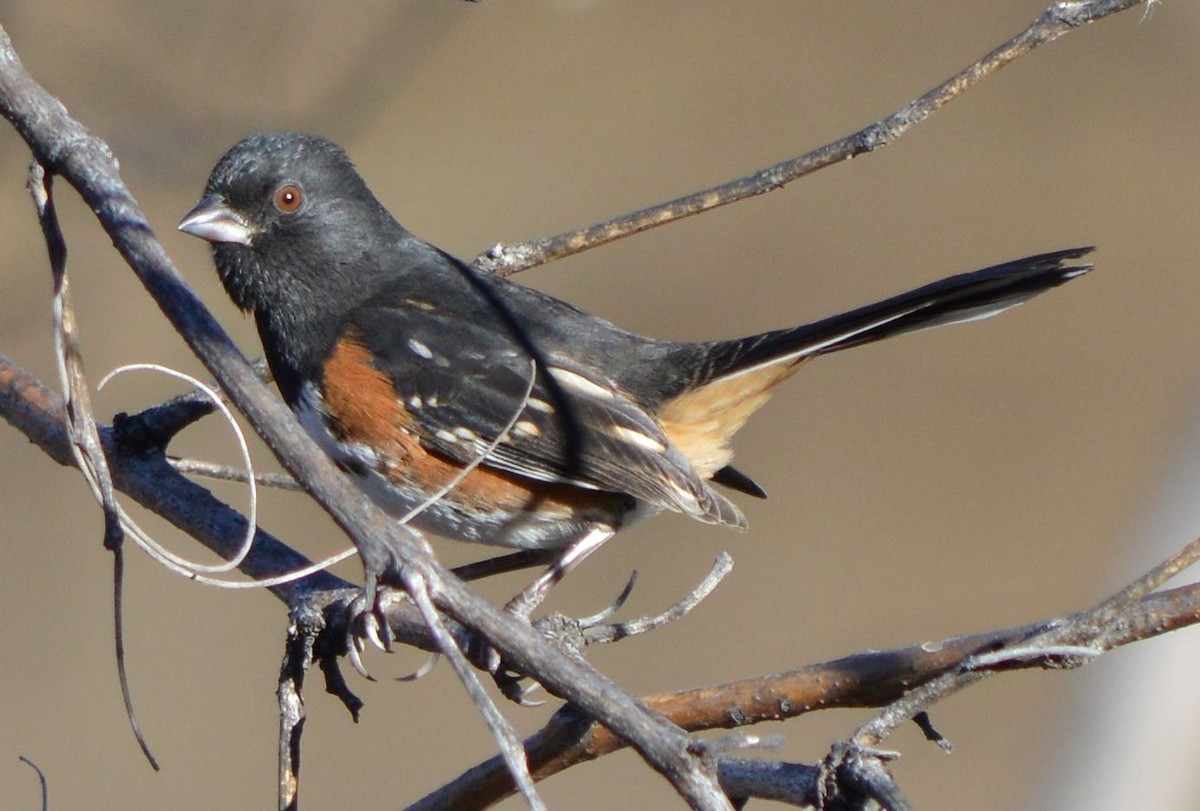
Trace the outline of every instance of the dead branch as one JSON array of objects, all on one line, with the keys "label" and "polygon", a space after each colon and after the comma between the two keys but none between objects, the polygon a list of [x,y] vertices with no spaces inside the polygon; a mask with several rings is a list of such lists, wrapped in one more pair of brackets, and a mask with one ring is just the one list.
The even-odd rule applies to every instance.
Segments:
[{"label": "dead branch", "polygon": [[938,110],[1037,47],[1053,41],[1075,29],[1113,14],[1142,4],[1143,0],[1092,0],[1088,2],[1057,2],[1050,5],[1028,28],[891,115],[849,135],[804,154],[719,185],[582,228],[513,245],[497,244],[473,260],[476,266],[506,276],[733,203],[770,192],[817,171],[888,146]]},{"label": "dead branch", "polygon": [[88,133],[24,68],[6,32],[0,29],[0,111],[24,139],[39,163],[71,184],[96,214],[116,248],[179,333],[287,469],[329,513],[358,547],[368,575],[366,589],[374,602],[379,572],[391,584],[404,586],[397,569],[412,566],[426,582],[439,609],[480,634],[522,672],[535,673],[550,692],[574,702],[635,743],[639,752],[696,808],[728,809],[729,805],[710,766],[684,734],[600,674],[559,653],[535,631],[468,591],[427,553],[404,526],[397,525],[336,469],[281,403],[266,388],[169,259],[119,175],[116,162],[106,144]]},{"label": "dead branch", "polygon": [[[941,678],[949,678],[961,689],[993,672],[1023,669],[1058,669],[1088,662],[1064,660],[1055,649],[1067,644],[1101,653],[1200,622],[1200,585],[1195,584],[1140,597],[1118,616],[1105,615],[1105,603],[1095,609],[1024,626],[881,651],[856,654],[834,661],[727,683],[645,697],[646,704],[688,731],[728,729],[797,717],[814,711],[837,708],[888,707]],[[566,709],[555,715],[545,727],[524,741],[534,778],[541,781],[570,767],[602,757],[624,747],[623,743],[600,725],[590,723]],[[451,808],[461,811],[487,808],[513,792],[503,765],[496,757],[476,766],[409,807],[409,811]],[[903,722],[930,702],[919,702],[887,716]],[[862,737],[861,746],[878,744],[885,736],[880,729]],[[993,657],[986,671],[971,664],[985,653]],[[1041,645],[1044,654],[1005,656],[1005,652],[1027,653]],[[792,797],[801,805],[806,788]]]}]

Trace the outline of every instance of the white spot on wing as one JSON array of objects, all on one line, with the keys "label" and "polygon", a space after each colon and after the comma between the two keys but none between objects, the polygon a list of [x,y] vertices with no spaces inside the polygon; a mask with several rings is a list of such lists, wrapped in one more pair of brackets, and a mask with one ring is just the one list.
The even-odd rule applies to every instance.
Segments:
[{"label": "white spot on wing", "polygon": [[457,444],[458,438],[455,434],[450,431],[444,429],[440,429],[434,434],[437,438],[448,443]]},{"label": "white spot on wing", "polygon": [[433,359],[433,353],[427,345],[415,339],[410,338],[407,342],[410,349],[419,356],[426,359]]},{"label": "white spot on wing", "polygon": [[547,369],[561,385],[596,399],[611,400],[615,395],[613,390],[595,382],[574,371],[552,366]]},{"label": "white spot on wing", "polygon": [[555,409],[553,405],[546,401],[534,398],[530,398],[527,402],[528,407],[536,411],[547,413],[554,413]]},{"label": "white spot on wing", "polygon": [[536,437],[541,434],[540,428],[533,422],[526,420],[522,420],[514,424],[511,433],[519,436]]},{"label": "white spot on wing", "polygon": [[633,429],[617,425],[608,427],[608,432],[613,436],[625,442],[659,454],[666,450],[666,445],[659,440]]}]

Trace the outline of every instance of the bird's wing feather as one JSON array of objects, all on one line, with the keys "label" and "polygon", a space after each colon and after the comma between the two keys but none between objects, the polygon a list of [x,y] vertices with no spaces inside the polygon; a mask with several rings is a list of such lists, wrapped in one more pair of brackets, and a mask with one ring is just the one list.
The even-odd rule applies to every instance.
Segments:
[{"label": "bird's wing feather", "polygon": [[[359,308],[349,326],[366,345],[380,371],[388,375],[401,395],[424,447],[465,464],[486,453],[484,465],[544,481],[563,481],[589,488],[627,493],[642,501],[716,523],[745,524],[736,506],[710,488],[677,448],[673,447],[652,415],[620,392],[614,383],[597,370],[548,350],[545,354],[514,326],[481,310],[469,316],[421,301],[392,298]],[[513,427],[489,453],[488,448],[511,422]]]}]

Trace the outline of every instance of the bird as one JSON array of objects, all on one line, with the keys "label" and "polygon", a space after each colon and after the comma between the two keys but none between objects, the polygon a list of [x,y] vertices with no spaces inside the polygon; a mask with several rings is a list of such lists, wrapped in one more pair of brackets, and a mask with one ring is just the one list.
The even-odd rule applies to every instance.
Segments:
[{"label": "bird", "polygon": [[724,490],[762,498],[764,489],[733,465],[731,439],[780,384],[813,358],[917,330],[989,317],[1089,272],[1088,246],[1039,254],[950,277],[832,317],[740,338],[691,342],[655,339],[630,332],[562,300],[462,261],[409,232],[373,194],[343,149],[319,136],[285,132],[253,135],[232,146],[215,164],[200,200],[177,228],[209,242],[219,278],[237,308],[253,314],[266,358],[281,395],[305,429],[340,468],[391,515],[421,530],[458,541],[545,552],[553,563],[505,607],[527,620],[554,584],[621,530],[657,512],[677,512],[705,523],[745,528],[745,515]]}]

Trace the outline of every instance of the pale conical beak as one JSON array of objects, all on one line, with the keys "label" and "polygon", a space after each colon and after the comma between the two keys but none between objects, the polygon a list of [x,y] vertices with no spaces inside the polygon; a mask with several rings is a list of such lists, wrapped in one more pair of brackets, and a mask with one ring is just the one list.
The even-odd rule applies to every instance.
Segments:
[{"label": "pale conical beak", "polygon": [[251,246],[253,237],[259,232],[229,207],[220,195],[210,195],[203,198],[182,220],[178,226],[178,230],[214,243],[234,243]]}]

